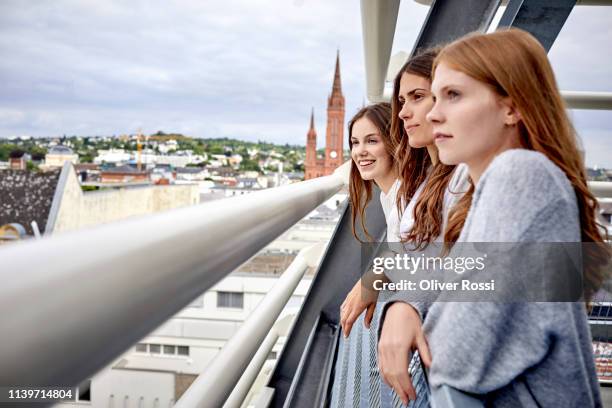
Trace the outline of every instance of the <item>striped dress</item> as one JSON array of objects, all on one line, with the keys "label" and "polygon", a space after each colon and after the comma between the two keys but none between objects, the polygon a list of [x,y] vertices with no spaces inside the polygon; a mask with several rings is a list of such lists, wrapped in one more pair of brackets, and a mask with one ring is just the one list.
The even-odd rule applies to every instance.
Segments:
[{"label": "striped dress", "polygon": [[[348,338],[341,337],[337,356],[331,402],[331,407],[343,408],[348,407],[361,408],[380,407],[401,407],[401,401],[389,386],[382,381],[378,368],[377,359],[377,343],[379,315],[384,302],[380,298],[375,310],[370,330],[364,326],[364,319],[365,313],[362,313],[354,324]],[[400,242],[400,219],[396,204],[396,199],[400,184],[400,179],[396,181],[387,193],[381,192],[380,197],[382,207],[387,225],[387,242]],[[410,204],[404,213],[404,217],[413,212]],[[423,186],[420,186],[415,195],[419,194]],[[416,201],[411,199],[411,203]]]},{"label": "striped dress", "polygon": [[[382,311],[387,301],[379,297],[370,328],[366,328],[363,321],[365,313],[361,314],[354,324],[348,338],[341,337],[336,362],[330,407],[379,408],[398,408],[405,407],[398,396],[380,377],[377,361],[377,345]],[[400,184],[398,179],[387,194],[381,193],[380,199],[387,224],[387,242],[400,242],[400,237],[406,234],[414,224],[414,206],[427,182],[427,178],[418,188],[402,215],[401,221],[395,203]],[[466,192],[469,185],[467,167],[460,165],[454,172],[444,197],[444,223],[446,223],[448,211],[461,196],[458,192]],[[418,356],[415,352],[409,364],[409,369],[418,396],[417,401],[411,401],[407,407],[412,408],[428,407],[429,403],[427,385]],[[398,281],[401,277],[388,276],[393,281]]]}]

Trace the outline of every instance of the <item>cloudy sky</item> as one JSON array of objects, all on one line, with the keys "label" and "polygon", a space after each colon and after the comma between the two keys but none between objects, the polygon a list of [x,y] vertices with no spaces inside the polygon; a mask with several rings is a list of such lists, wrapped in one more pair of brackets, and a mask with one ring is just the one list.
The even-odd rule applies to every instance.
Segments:
[{"label": "cloudy sky", "polygon": [[[35,1],[1,0],[0,8],[0,136],[108,135],[137,132],[174,131],[197,137],[233,137],[248,140],[263,140],[280,143],[304,144],[311,107],[315,108],[315,117],[320,143],[324,137],[326,98],[331,89],[336,50],[340,49],[342,84],[347,103],[347,120],[365,100],[365,83],[359,2],[355,0],[236,0],[212,1],[190,0],[127,1],[113,0],[45,0]],[[563,90],[612,91],[612,7],[576,7],[550,53],[560,86]],[[612,167],[612,111],[573,111],[572,115],[583,140],[589,165]],[[401,4],[393,52],[410,51],[429,8],[410,0],[404,0]]]}]

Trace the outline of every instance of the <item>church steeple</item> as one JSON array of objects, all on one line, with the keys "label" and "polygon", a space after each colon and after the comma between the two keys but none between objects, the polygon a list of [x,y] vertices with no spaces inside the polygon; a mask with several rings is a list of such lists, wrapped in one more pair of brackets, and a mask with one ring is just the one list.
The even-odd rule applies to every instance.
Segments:
[{"label": "church steeple", "polygon": [[314,126],[314,107],[313,107],[311,112],[310,125],[310,126],[308,134],[315,133],[316,135],[316,132]]},{"label": "church steeple", "polygon": [[325,158],[325,174],[331,174],[336,168],[342,164],[343,160],[344,119],[345,103],[345,99],[342,93],[341,86],[339,50],[337,52],[332,92],[328,99],[327,118]]},{"label": "church steeple", "polygon": [[339,56],[339,50],[337,50],[337,55],[335,68],[335,72],[332,91],[332,96],[335,94],[340,94],[342,93],[341,86],[340,67]]},{"label": "church steeple", "polygon": [[314,127],[314,108],[312,108],[310,122],[310,127],[307,134],[306,152],[305,163],[305,178],[308,179],[316,177],[317,172],[316,165],[316,143],[317,136],[316,131]]},{"label": "church steeple", "polygon": [[341,84],[339,50],[337,50],[335,68],[331,94],[328,94],[327,115],[327,124],[325,130],[325,155],[321,158],[317,157],[316,143],[317,135],[314,126],[314,110],[311,111],[310,123],[310,127],[307,134],[306,155],[304,162],[305,176],[306,180],[330,174],[343,163],[344,157],[343,144],[344,132],[345,99],[342,93]]},{"label": "church steeple", "polygon": [[333,80],[332,91],[328,98],[328,109],[340,109],[344,110],[344,97],[342,93],[341,84],[340,66],[339,55],[339,51],[338,49],[336,58],[334,78]]}]

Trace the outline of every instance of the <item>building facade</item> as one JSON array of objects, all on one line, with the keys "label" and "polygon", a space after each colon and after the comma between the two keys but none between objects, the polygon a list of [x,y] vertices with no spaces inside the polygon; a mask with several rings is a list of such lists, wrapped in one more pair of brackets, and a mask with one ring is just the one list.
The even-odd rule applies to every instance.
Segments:
[{"label": "building facade", "polygon": [[78,155],[74,153],[70,147],[62,145],[57,145],[50,148],[49,151],[45,156],[45,167],[57,167],[62,168],[65,162],[70,162],[73,164],[78,164]]},{"label": "building facade", "polygon": [[314,111],[311,115],[310,128],[307,134],[306,154],[305,165],[305,178],[306,180],[331,174],[338,167],[342,164],[343,160],[344,121],[345,111],[345,99],[342,93],[339,60],[339,52],[336,61],[335,72],[331,94],[328,98],[325,154],[323,158],[317,157],[316,146],[316,141],[317,135],[314,126]]}]

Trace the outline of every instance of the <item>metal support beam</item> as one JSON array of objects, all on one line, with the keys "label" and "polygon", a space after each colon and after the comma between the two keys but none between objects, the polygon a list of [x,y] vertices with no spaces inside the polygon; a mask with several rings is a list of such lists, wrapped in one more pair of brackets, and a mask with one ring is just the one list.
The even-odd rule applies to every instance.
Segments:
[{"label": "metal support beam", "polygon": [[499,23],[498,28],[510,27],[519,28],[529,32],[536,37],[547,51],[549,51],[566,21],[576,3],[576,0],[509,0],[505,11]]},{"label": "metal support beam", "polygon": [[[324,366],[327,356],[313,353],[306,353],[305,350],[314,327],[318,324],[321,334],[317,338],[323,345],[334,327],[339,325],[339,308],[343,299],[360,277],[361,263],[360,255],[362,250],[361,245],[354,237],[352,233],[350,210],[347,206],[332,237],[329,245],[313,281],[282,352],[268,386],[275,389],[272,407],[283,407],[288,398],[289,390],[296,377],[296,372],[303,358],[316,359],[320,367]],[[372,200],[366,210],[367,228],[373,238],[383,241],[386,231],[386,224],[379,200]],[[320,395],[319,390],[311,388],[312,395]],[[376,188],[373,196],[377,197],[380,191]],[[310,384],[316,388],[322,384]],[[314,364],[311,360],[310,367]]]},{"label": "metal support beam", "polygon": [[362,27],[365,61],[367,96],[371,102],[380,102],[384,89],[384,82],[387,72],[394,36],[400,1],[398,0],[361,0]]},{"label": "metal support beam", "polygon": [[[486,31],[496,12],[501,0],[464,0],[460,1],[444,0],[434,0],[414,46],[411,55],[421,49],[444,44],[473,31]],[[367,88],[368,99],[373,102],[388,100],[388,95],[384,94],[385,79],[389,62],[393,39],[393,34],[397,17],[396,0],[389,6],[381,7],[379,3],[387,5],[387,1],[374,1],[362,0],[361,4]]]},{"label": "metal support beam", "polygon": [[468,33],[475,31],[486,31],[494,17],[497,10],[502,0],[464,0],[460,1],[446,0],[433,0],[429,13],[413,48],[412,55],[419,50],[425,48],[442,45],[452,41]]},{"label": "metal support beam", "polygon": [[339,326],[328,322],[322,314],[316,322],[310,335],[295,374],[294,380],[284,403],[282,407],[294,408],[326,407],[330,405],[329,398],[333,382],[332,373],[335,362],[340,331]]}]

